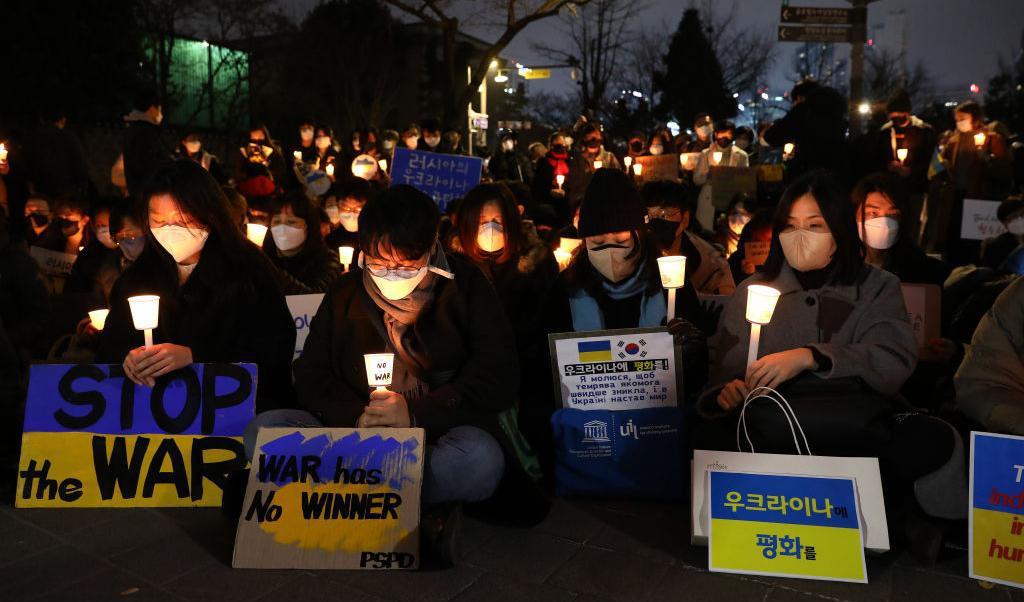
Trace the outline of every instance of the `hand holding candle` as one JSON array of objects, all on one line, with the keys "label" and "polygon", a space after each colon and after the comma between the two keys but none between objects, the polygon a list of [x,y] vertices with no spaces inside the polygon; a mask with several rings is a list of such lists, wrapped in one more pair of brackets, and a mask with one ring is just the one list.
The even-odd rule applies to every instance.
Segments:
[{"label": "hand holding candle", "polygon": [[387,172],[388,164],[388,163],[387,159],[380,159],[378,162],[381,171],[385,173]]},{"label": "hand holding candle", "polygon": [[145,347],[149,348],[153,346],[153,336],[152,331],[158,326],[159,314],[159,296],[153,295],[142,295],[128,298],[129,305],[133,320],[134,326],[137,330],[144,330]]},{"label": "hand holding candle", "polygon": [[896,151],[897,158],[901,164],[905,163],[905,162],[908,157],[909,152],[907,148],[898,148]]},{"label": "hand holding candle", "polygon": [[663,287],[668,290],[668,304],[666,321],[670,323],[675,317],[676,293],[677,288],[682,288],[685,284],[686,256],[666,256],[657,259],[660,274]]},{"label": "hand holding candle", "polygon": [[750,285],[747,291],[746,319],[751,325],[751,332],[748,354],[747,369],[757,358],[761,327],[769,323],[773,315],[780,293],[777,289],[762,285]]},{"label": "hand holding candle", "polygon": [[790,142],[791,143],[785,143],[783,147],[783,158],[787,160],[792,157],[793,153],[795,149],[795,144]]},{"label": "hand holding candle", "polygon": [[556,185],[557,183],[557,189],[561,190],[566,178],[564,174],[559,174],[555,176]]},{"label": "hand holding candle", "polygon": [[353,261],[355,249],[350,246],[342,246],[338,248],[339,254],[339,261],[343,266],[345,272],[348,272]]},{"label": "hand holding candle", "polygon": [[331,178],[333,178],[335,173],[335,167],[333,163],[328,163],[326,166],[325,171],[327,176]]},{"label": "hand holding candle", "polygon": [[632,157],[628,155],[624,157],[624,165],[628,174],[630,167],[633,162],[633,158]]},{"label": "hand holding candle", "polygon": [[976,146],[979,150],[985,145],[986,139],[986,134],[983,132],[977,132],[973,138]]},{"label": "hand holding candle", "polygon": [[643,170],[643,165],[639,163],[634,163],[632,166],[634,176],[638,178],[641,177]]},{"label": "hand holding candle", "polygon": [[603,162],[600,160],[596,160],[593,162],[593,166],[595,171],[601,169],[603,166]]},{"label": "hand holding candle", "polygon": [[723,158],[723,151],[713,151],[712,156],[713,164],[718,165],[720,164]]},{"label": "hand holding candle", "polygon": [[88,312],[91,324],[96,330],[101,331],[104,329],[105,321],[109,314],[109,309],[96,309]]}]

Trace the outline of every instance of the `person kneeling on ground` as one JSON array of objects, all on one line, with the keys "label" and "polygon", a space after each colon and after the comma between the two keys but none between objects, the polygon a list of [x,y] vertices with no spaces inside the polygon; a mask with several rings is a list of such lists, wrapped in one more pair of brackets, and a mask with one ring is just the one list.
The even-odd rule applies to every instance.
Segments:
[{"label": "person kneeling on ground", "polygon": [[[367,203],[359,217],[360,246],[364,254],[359,268],[348,272],[332,284],[311,324],[302,355],[294,364],[295,383],[301,410],[259,414],[246,431],[247,453],[252,454],[256,435],[260,426],[300,426],[425,428],[427,441],[422,496],[426,509],[421,522],[424,546],[446,565],[456,560],[452,542],[461,502],[481,502],[494,495],[507,472],[511,473],[515,456],[503,452],[510,447],[498,423],[501,414],[516,404],[519,377],[513,331],[492,286],[474,265],[446,254],[436,238],[441,214],[429,196],[408,186],[396,186]],[[394,352],[393,382],[388,391],[370,391],[364,368],[364,353]]]}]

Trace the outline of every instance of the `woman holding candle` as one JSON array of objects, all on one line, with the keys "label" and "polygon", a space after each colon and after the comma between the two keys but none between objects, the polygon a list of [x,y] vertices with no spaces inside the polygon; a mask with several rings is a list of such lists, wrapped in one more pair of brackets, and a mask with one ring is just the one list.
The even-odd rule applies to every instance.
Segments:
[{"label": "woman holding candle", "polygon": [[297,192],[291,192],[273,200],[270,205],[270,235],[264,238],[263,249],[275,267],[279,270],[285,295],[325,292],[330,285],[342,273],[337,251],[326,246],[320,234],[320,220],[318,212],[307,197]]},{"label": "woman holding candle", "polygon": [[[246,362],[258,365],[257,409],[266,409],[290,405],[294,397],[291,385],[290,364],[294,348],[295,326],[272,274],[272,267],[264,255],[244,238],[228,211],[227,202],[215,180],[197,163],[180,159],[160,169],[148,185],[139,210],[146,241],[144,250],[116,283],[111,294],[110,312],[99,345],[98,362],[122,363],[127,377],[140,385],[153,386],[157,378],[195,362]],[[142,334],[135,330],[127,298],[139,295],[159,295],[159,321],[154,333],[154,346],[142,347]]]},{"label": "woman holding candle", "polygon": [[361,211],[366,204],[376,193],[378,189],[373,183],[358,177],[347,176],[338,179],[327,194],[324,202],[324,206],[332,225],[332,230],[325,240],[328,248],[337,251],[337,247],[348,246],[358,250],[359,246],[358,222]]},{"label": "woman holding candle", "polygon": [[570,215],[566,201],[565,186],[565,181],[570,171],[569,163],[571,150],[566,141],[566,133],[557,130],[548,137],[548,150],[545,156],[537,161],[534,168],[534,176],[531,186],[533,200],[539,205],[550,205],[557,216],[557,225],[563,225],[569,220]]},{"label": "woman holding candle", "polygon": [[[455,516],[437,504],[484,501],[494,495],[503,479],[518,478],[508,490],[523,497],[529,483],[501,423],[518,400],[519,376],[513,332],[492,286],[475,266],[444,251],[436,236],[440,218],[436,204],[426,195],[408,186],[395,186],[369,202],[360,214],[361,267],[340,277],[331,287],[312,322],[302,355],[294,364],[295,382],[303,414],[272,412],[257,417],[246,436],[254,439],[257,427],[296,422],[344,427],[424,427],[428,441],[422,500],[432,507],[423,524],[428,541],[437,544]],[[371,392],[364,367],[364,353],[395,353],[391,385],[388,390]],[[435,550],[443,556],[451,553],[442,546]]]},{"label": "woman holding candle", "polygon": [[694,184],[701,187],[697,205],[696,218],[703,228],[711,230],[714,226],[715,210],[712,201],[711,167],[749,167],[749,161],[747,153],[733,144],[735,125],[730,120],[715,124],[714,141],[707,149],[702,150],[693,173],[693,180]]}]

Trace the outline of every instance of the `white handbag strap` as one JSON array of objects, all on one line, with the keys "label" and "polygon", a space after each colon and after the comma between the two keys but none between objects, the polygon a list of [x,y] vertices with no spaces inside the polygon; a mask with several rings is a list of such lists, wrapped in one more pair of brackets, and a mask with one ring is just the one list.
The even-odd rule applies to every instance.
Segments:
[{"label": "white handbag strap", "polygon": [[782,395],[775,390],[768,387],[757,387],[748,394],[741,409],[736,435],[737,450],[742,451],[740,440],[740,433],[741,427],[751,453],[756,453],[747,428],[745,414],[747,408],[750,404],[759,399],[767,399],[773,402],[779,407],[786,419],[791,431],[797,455],[803,455],[797,436],[798,431],[807,455],[812,455],[804,430],[790,404]]}]

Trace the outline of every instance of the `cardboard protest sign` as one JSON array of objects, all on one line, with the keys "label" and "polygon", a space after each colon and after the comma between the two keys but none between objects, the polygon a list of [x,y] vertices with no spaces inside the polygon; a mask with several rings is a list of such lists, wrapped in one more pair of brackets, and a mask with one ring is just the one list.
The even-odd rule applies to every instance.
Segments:
[{"label": "cardboard protest sign", "polygon": [[941,310],[941,290],[939,286],[934,284],[901,284],[903,295],[907,309],[909,321],[913,329],[919,347],[923,347],[931,340],[939,338],[940,334]]},{"label": "cardboard protest sign", "polygon": [[765,263],[769,254],[771,245],[771,241],[754,241],[744,243],[744,258],[755,266],[760,266]]},{"label": "cardboard protest sign", "polygon": [[415,151],[400,147],[396,148],[391,168],[391,177],[394,185],[405,184],[413,186],[431,196],[438,205],[443,213],[451,201],[463,197],[466,193],[480,182],[484,161],[478,157],[442,154],[423,151]]},{"label": "cardboard protest sign", "polygon": [[784,170],[782,164],[763,164],[757,166],[757,177],[758,181],[768,183],[775,183],[782,182],[784,177]]},{"label": "cardboard protest sign", "polygon": [[783,473],[795,475],[848,477],[854,479],[857,485],[856,492],[863,522],[862,527],[866,549],[882,554],[890,549],[884,500],[877,458],[839,457],[695,450],[691,473],[691,544],[706,545],[710,528],[709,498],[707,494],[709,474],[713,470],[756,473]]},{"label": "cardboard protest sign", "polygon": [[680,350],[674,347],[672,337],[663,327],[548,334],[556,396],[565,408],[588,410],[621,410],[677,406],[677,396],[682,392]]},{"label": "cardboard protest sign", "polygon": [[680,154],[680,163],[683,169],[687,171],[695,171],[697,163],[701,154],[700,152],[690,152]]},{"label": "cardboard protest sign", "polygon": [[867,583],[867,576],[855,481],[850,478],[800,476],[713,471],[709,475],[709,503],[711,518],[709,545],[709,571]]},{"label": "cardboard protest sign", "polygon": [[722,210],[727,209],[729,204],[736,195],[742,193],[757,195],[757,172],[756,168],[747,167],[711,166],[710,170],[712,190],[712,203],[715,208]]},{"label": "cardboard protest sign", "polygon": [[29,249],[31,255],[38,263],[43,273],[50,276],[68,276],[77,258],[77,255],[70,254],[54,251],[37,246],[31,246]]},{"label": "cardboard protest sign", "polygon": [[633,162],[642,166],[641,174],[638,178],[639,183],[663,180],[677,181],[679,178],[680,159],[678,154],[664,154],[655,156],[653,155],[636,157]]},{"label": "cardboard protest sign", "polygon": [[161,377],[154,388],[136,385],[125,377],[121,365],[39,365],[31,367],[16,498],[16,507],[105,507],[220,506],[226,473],[246,466],[241,436],[254,415],[257,369],[253,364],[194,364]]},{"label": "cardboard protest sign", "polygon": [[972,432],[971,441],[969,536],[969,573],[972,578],[995,582],[1015,587],[1024,587],[1024,437],[978,432]]},{"label": "cardboard protest sign", "polygon": [[310,323],[317,311],[325,294],[317,293],[318,294],[294,295],[286,295],[286,302],[293,318],[296,330],[296,338],[294,354],[295,359],[301,356],[305,341],[309,333]]},{"label": "cardboard protest sign", "polygon": [[380,569],[413,569],[418,567],[420,499],[424,462],[424,433],[423,429],[265,428],[259,432],[243,509],[237,531],[232,566],[238,568]]},{"label": "cardboard protest sign", "polygon": [[966,240],[983,240],[1005,233],[1006,229],[998,219],[997,212],[1000,202],[987,200],[965,199],[963,203],[963,211],[960,237]]}]

